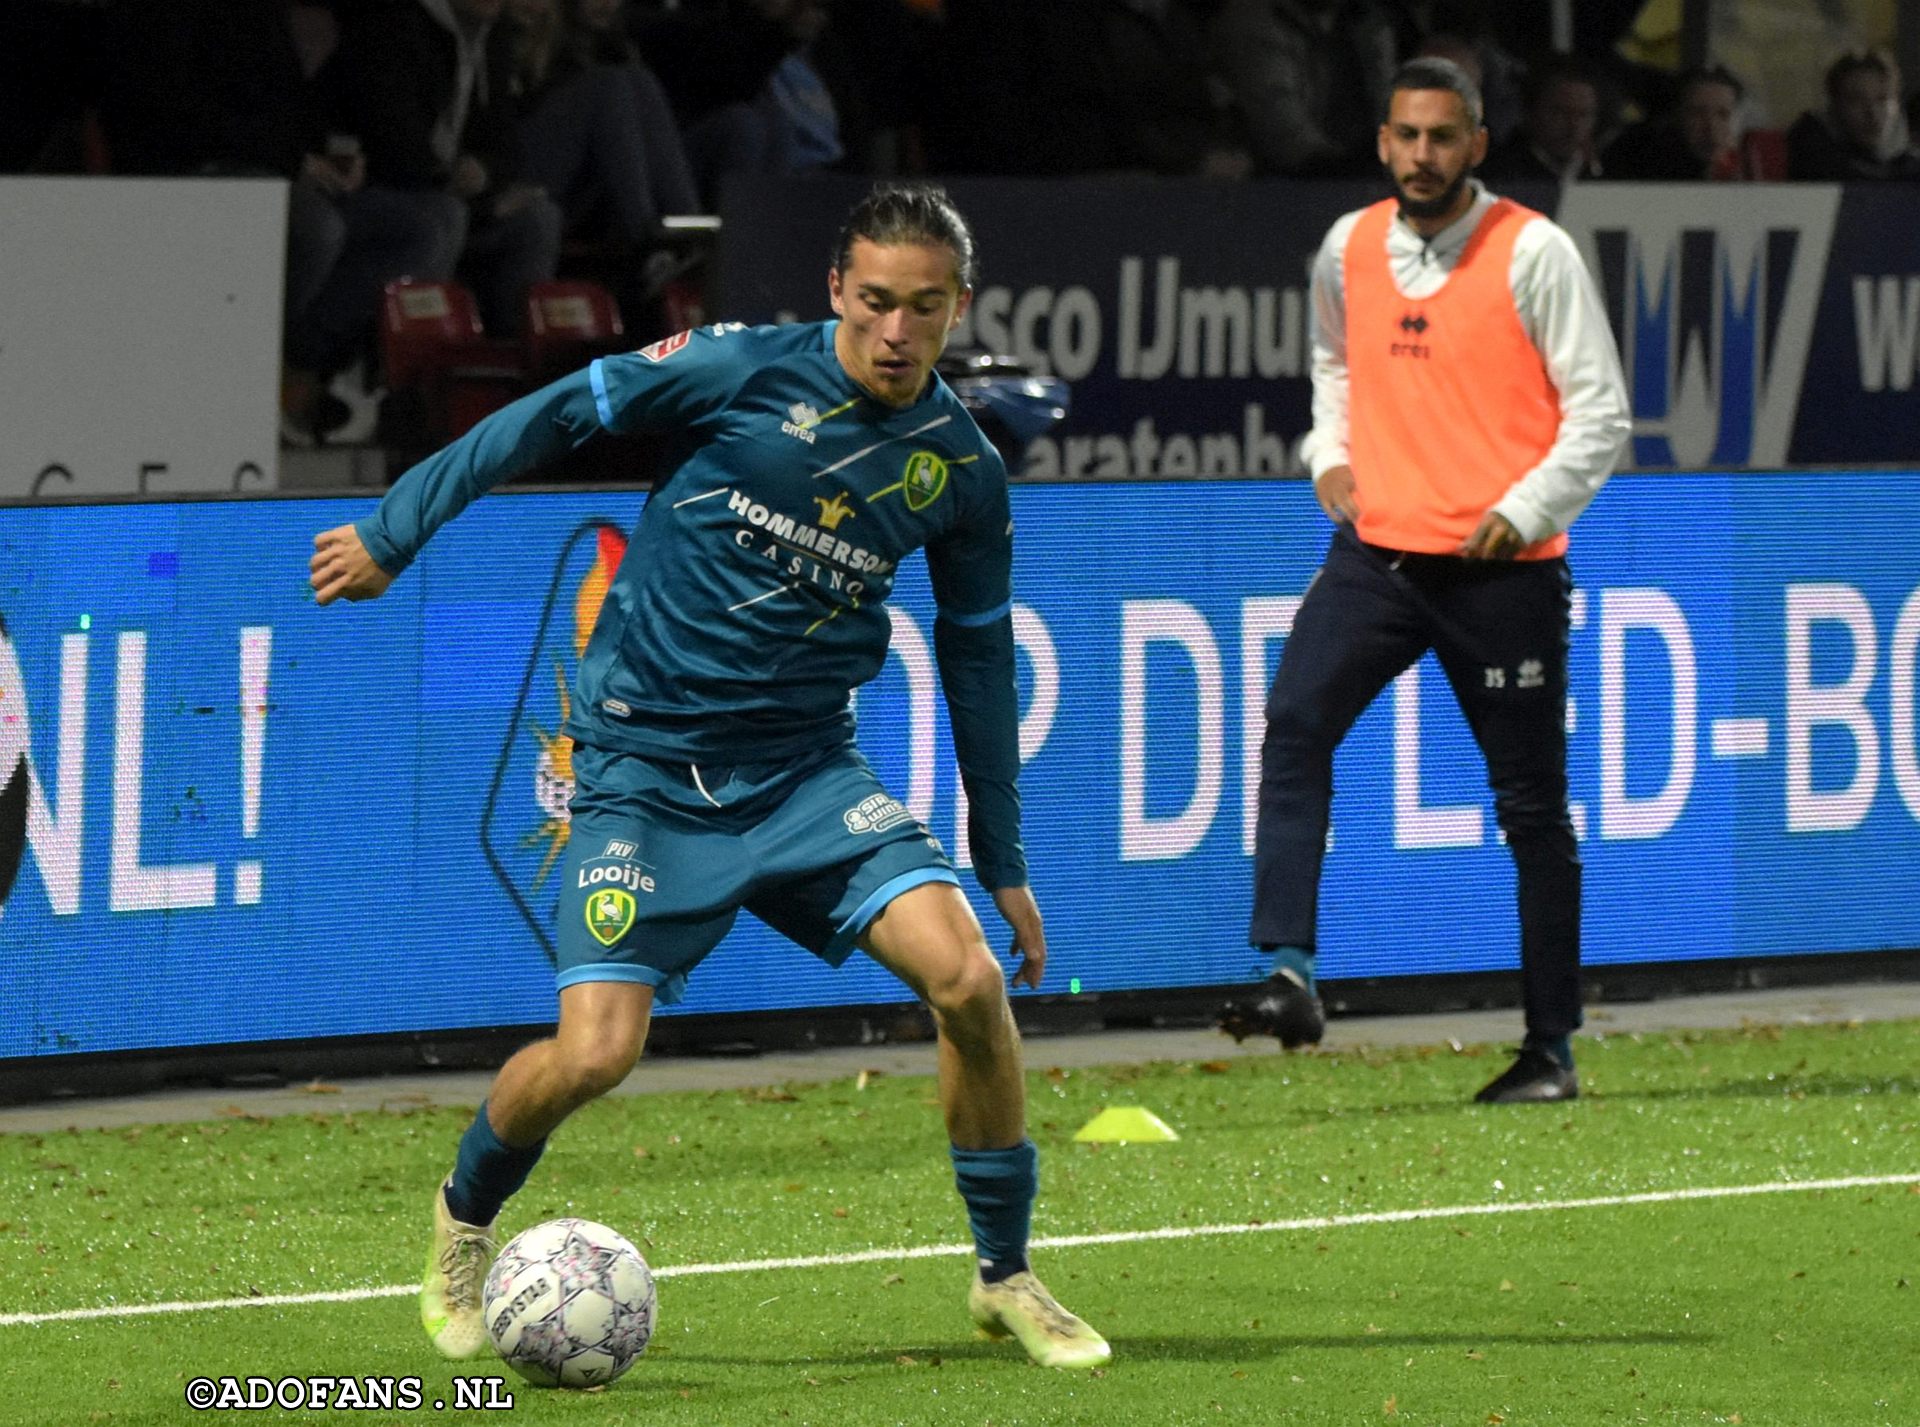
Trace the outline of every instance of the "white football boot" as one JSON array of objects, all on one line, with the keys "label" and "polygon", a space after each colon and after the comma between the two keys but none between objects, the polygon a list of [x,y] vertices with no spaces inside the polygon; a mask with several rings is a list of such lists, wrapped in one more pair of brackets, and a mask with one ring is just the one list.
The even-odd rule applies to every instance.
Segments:
[{"label": "white football boot", "polygon": [[975,1324],[990,1338],[1015,1337],[1038,1365],[1057,1368],[1094,1368],[1107,1362],[1111,1356],[1110,1346],[1100,1334],[1057,1302],[1031,1271],[1021,1271],[991,1285],[976,1278],[969,1295],[969,1310]]},{"label": "white football boot", "polygon": [[490,1345],[482,1308],[483,1283],[499,1248],[492,1223],[480,1227],[453,1219],[446,1205],[443,1188],[434,1193],[434,1226],[420,1294],[421,1321],[437,1352],[451,1360],[478,1358]]}]

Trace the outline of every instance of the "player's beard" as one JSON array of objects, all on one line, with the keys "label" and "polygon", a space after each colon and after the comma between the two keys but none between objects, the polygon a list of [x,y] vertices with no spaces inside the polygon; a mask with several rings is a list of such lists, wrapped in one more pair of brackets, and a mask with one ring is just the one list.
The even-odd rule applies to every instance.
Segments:
[{"label": "player's beard", "polygon": [[1401,213],[1409,218],[1426,219],[1438,217],[1448,212],[1456,202],[1471,176],[1471,168],[1463,170],[1434,197],[1422,199],[1410,195],[1401,180],[1395,175],[1394,181]]}]

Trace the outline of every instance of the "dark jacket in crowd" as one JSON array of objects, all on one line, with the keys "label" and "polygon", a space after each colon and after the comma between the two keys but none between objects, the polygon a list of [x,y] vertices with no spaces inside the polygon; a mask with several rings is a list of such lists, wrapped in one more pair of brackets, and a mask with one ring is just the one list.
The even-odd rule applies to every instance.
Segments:
[{"label": "dark jacket in crowd", "polygon": [[736,0],[699,0],[672,10],[631,10],[628,21],[641,58],[658,77],[681,124],[689,124],[728,104],[754,101],[777,68],[798,43],[785,28]]},{"label": "dark jacket in crowd", "polygon": [[506,25],[497,22],[485,39],[483,62],[454,152],[435,142],[436,129],[455,101],[460,51],[453,32],[419,0],[389,0],[385,3],[357,5],[344,16],[340,44],[321,74],[336,126],[361,137],[369,181],[401,188],[438,188],[448,183],[457,154],[471,154],[486,167],[493,190],[518,180],[524,162],[514,122],[511,38]]},{"label": "dark jacket in crowd", "polygon": [[102,116],[116,172],[173,176],[214,171],[297,175],[304,154],[322,150],[325,128],[320,107],[301,71],[285,0],[113,0],[104,13]]},{"label": "dark jacket in crowd", "polygon": [[1823,115],[1811,111],[1805,113],[1787,130],[1788,176],[1795,180],[1844,182],[1848,181],[1920,178],[1920,155],[1907,147],[1883,159],[1862,151],[1842,139]]}]

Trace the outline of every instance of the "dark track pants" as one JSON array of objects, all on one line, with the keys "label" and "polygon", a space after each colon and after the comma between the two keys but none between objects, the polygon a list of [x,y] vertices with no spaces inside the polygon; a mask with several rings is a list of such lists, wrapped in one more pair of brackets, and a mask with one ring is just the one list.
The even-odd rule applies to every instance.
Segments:
[{"label": "dark track pants", "polygon": [[[1318,894],[1331,804],[1333,753],[1355,720],[1394,678],[1433,649],[1487,763],[1497,819],[1516,861],[1526,1028],[1533,1039],[1568,1034],[1582,1023],[1579,957],[1581,867],[1567,803],[1565,720],[1571,579],[1565,560],[1495,562],[1397,552],[1366,545],[1342,525],[1296,616],[1267,702],[1255,854],[1254,907],[1249,940],[1254,944],[1316,947]],[[1445,915],[1469,915],[1472,908],[1449,907]]]}]

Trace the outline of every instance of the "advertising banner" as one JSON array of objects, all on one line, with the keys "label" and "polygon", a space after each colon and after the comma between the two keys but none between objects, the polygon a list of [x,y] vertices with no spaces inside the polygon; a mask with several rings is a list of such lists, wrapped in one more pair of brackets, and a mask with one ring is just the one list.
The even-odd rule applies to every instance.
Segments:
[{"label": "advertising banner", "polygon": [[0,499],[271,490],[278,485],[278,399],[287,184],[270,179],[135,179],[88,177],[0,179]]},{"label": "advertising banner", "polygon": [[[973,312],[956,337],[1070,381],[1073,408],[1061,428],[1032,447],[1025,474],[1033,479],[1234,477],[1300,472],[1296,448],[1310,426],[1309,263],[1337,216],[1387,195],[1385,182],[1109,180],[955,180],[950,190],[974,227],[983,266]],[[1636,425],[1625,465],[1640,469],[1776,469],[1785,464],[1904,464],[1920,449],[1920,403],[1911,398],[1920,362],[1920,194],[1903,185],[1600,184],[1514,186],[1510,196],[1557,219],[1578,242],[1598,283],[1619,343]],[[835,232],[865,183],[810,180],[740,186],[727,194],[717,314],[749,323],[826,315],[824,234]]]},{"label": "advertising banner", "polygon": [[[494,494],[453,521],[381,601],[319,609],[305,588],[312,534],[369,510],[365,499],[0,509],[0,1058],[525,1023],[552,1017],[551,939],[574,750],[559,733],[579,652],[643,497],[599,492]],[[1911,471],[1838,477],[1755,473],[1617,478],[1576,529],[1571,774],[1585,865],[1587,959],[1602,964],[1920,947],[1920,755],[1914,709],[1920,658],[1920,512]],[[1026,843],[1052,946],[1046,990],[1062,993],[1220,984],[1257,974],[1244,939],[1264,690],[1329,532],[1303,482],[1027,485],[1014,490]],[[1330,978],[1499,969],[1517,964],[1511,861],[1498,840],[1478,756],[1432,663],[1413,668],[1363,717],[1341,751],[1322,920],[1322,973]],[[964,864],[964,816],[932,658],[932,605],[919,559],[902,568],[888,664],[855,700],[863,744],[890,786]],[[684,1012],[730,1012],[906,1000],[897,983],[861,955],[835,973],[748,918],[694,976]],[[996,945],[1006,941],[988,901],[969,889]]]}]

